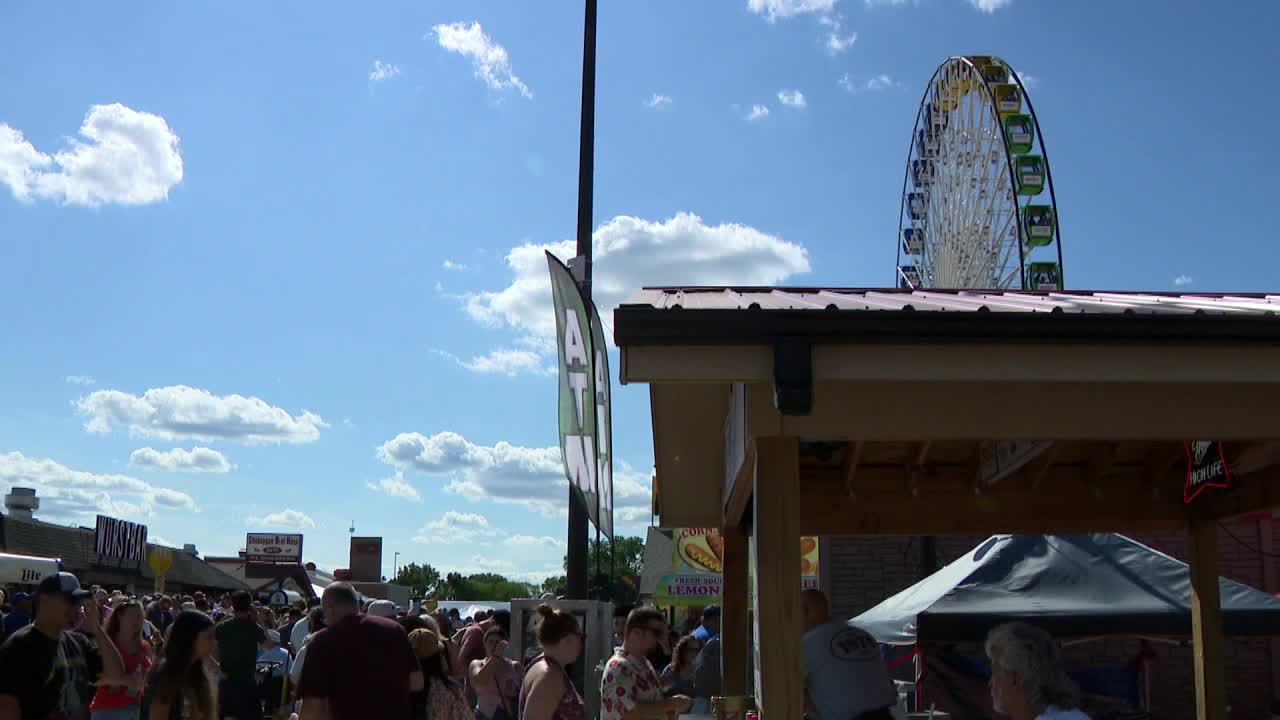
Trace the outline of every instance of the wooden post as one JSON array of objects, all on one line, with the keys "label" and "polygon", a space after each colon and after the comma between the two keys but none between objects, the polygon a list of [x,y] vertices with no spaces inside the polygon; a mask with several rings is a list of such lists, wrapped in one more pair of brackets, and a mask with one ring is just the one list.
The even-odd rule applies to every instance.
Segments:
[{"label": "wooden post", "polygon": [[[1262,553],[1259,559],[1263,569],[1263,589],[1269,594],[1275,595],[1280,589],[1280,578],[1277,577],[1275,556],[1275,546],[1273,534],[1272,514],[1268,511],[1258,519],[1260,549]],[[1273,638],[1268,641],[1272,680],[1271,690],[1273,699],[1280,699],[1280,639]]]},{"label": "wooden post", "polygon": [[774,718],[801,718],[803,714],[803,661],[801,649],[802,625],[799,598],[801,583],[799,513],[799,443],[796,437],[757,437],[757,470],[755,475],[753,532],[756,557],[755,584],[756,627],[758,631],[759,677],[756,688],[762,716]]},{"label": "wooden post", "polygon": [[1194,651],[1193,661],[1196,687],[1197,720],[1227,720],[1224,668],[1224,644],[1222,630],[1217,562],[1217,523],[1211,518],[1193,517],[1189,529],[1188,546],[1192,587],[1192,615]]},{"label": "wooden post", "polygon": [[721,626],[721,666],[723,682],[721,694],[725,696],[742,696],[748,694],[748,638],[751,632],[748,614],[747,566],[748,562],[748,538],[741,526],[735,524],[721,529],[724,545]]}]

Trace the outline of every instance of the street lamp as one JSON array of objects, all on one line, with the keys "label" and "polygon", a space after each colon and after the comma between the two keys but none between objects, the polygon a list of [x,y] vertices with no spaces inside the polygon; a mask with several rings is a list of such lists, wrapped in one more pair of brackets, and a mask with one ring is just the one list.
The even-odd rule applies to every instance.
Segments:
[{"label": "street lamp", "polygon": [[393,583],[398,574],[398,557],[400,553],[398,551],[393,553],[394,557],[393,562]]}]

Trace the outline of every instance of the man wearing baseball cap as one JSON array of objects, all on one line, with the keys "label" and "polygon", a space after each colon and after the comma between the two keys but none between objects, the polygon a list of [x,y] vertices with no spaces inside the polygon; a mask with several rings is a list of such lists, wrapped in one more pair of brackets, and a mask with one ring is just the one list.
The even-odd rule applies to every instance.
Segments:
[{"label": "man wearing baseball cap", "polygon": [[75,575],[61,572],[44,577],[33,594],[34,619],[32,624],[18,630],[0,646],[0,720],[58,717],[73,720],[87,720],[95,685],[100,679],[112,679],[116,685],[126,685],[121,656],[101,625],[99,607],[92,599],[92,592],[81,589]]}]

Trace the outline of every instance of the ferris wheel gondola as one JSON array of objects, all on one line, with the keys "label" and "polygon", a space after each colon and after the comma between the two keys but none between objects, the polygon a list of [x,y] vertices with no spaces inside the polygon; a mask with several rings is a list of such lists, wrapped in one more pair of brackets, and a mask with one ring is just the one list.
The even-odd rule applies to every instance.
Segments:
[{"label": "ferris wheel gondola", "polygon": [[952,288],[1059,290],[1063,287],[1059,218],[1049,165],[1038,121],[1022,81],[1007,63],[995,56],[966,56],[949,58],[935,72],[922,99],[912,134],[903,184],[898,241],[897,283],[904,288]]}]

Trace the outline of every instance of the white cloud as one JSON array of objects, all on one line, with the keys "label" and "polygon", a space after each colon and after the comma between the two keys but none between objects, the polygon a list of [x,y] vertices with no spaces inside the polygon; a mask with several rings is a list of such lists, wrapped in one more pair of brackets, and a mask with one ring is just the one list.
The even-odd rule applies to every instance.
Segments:
[{"label": "white cloud", "polygon": [[856,92],[856,88],[853,79],[849,73],[844,73],[837,81],[839,85],[849,92]]},{"label": "white cloud", "polygon": [[807,107],[807,100],[801,91],[797,90],[788,90],[784,89],[778,91],[777,96],[778,100],[785,106],[792,107],[798,109],[803,109]]},{"label": "white cloud", "polygon": [[64,381],[69,384],[73,384],[85,387],[94,385],[96,381],[93,377],[84,375],[69,375],[64,378]]},{"label": "white cloud", "polygon": [[179,548],[182,546],[176,544],[164,537],[148,533],[147,541],[149,544],[173,548]]},{"label": "white cloud", "polygon": [[1034,89],[1038,87],[1040,83],[1040,79],[1036,76],[1028,74],[1019,73],[1015,71],[1015,74],[1022,85],[1029,89]]},{"label": "white cloud", "polygon": [[[498,503],[520,505],[549,517],[558,517],[566,513],[568,490],[559,447],[532,448],[513,445],[504,441],[488,446],[473,443],[457,433],[443,432],[430,436],[415,433],[401,433],[378,448],[377,457],[401,471],[410,471],[443,479],[445,490],[473,501],[487,500]],[[615,461],[614,480],[615,524],[633,526],[648,520],[651,501],[649,476],[635,471],[626,463]],[[481,516],[463,513],[445,513],[446,527],[426,526],[421,537],[435,537],[438,531],[470,525],[488,527],[488,522]],[[443,542],[438,540],[422,540],[426,542]]]},{"label": "white cloud", "polygon": [[747,5],[749,11],[755,14],[764,15],[769,22],[775,22],[779,17],[783,19],[805,14],[828,14],[833,10],[837,0],[748,0]]},{"label": "white cloud", "polygon": [[672,98],[666,95],[655,93],[645,102],[645,106],[651,109],[655,109],[660,107],[669,106],[673,103]]},{"label": "white cloud", "polygon": [[404,480],[402,473],[397,472],[394,476],[375,481],[366,481],[366,487],[371,490],[415,502],[421,502],[422,498],[417,489],[411,484]]},{"label": "white cloud", "polygon": [[565,539],[546,536],[535,536],[520,534],[509,536],[503,543],[515,547],[539,547],[555,549],[565,548],[566,543]]},{"label": "white cloud", "polygon": [[1186,274],[1181,274],[1174,279],[1174,284],[1177,286],[1185,286],[1190,284],[1193,282],[1193,278]]},{"label": "white cloud", "polygon": [[896,6],[904,4],[909,0],[865,0],[866,7],[887,6]]},{"label": "white cloud", "polygon": [[399,76],[401,71],[397,65],[389,63],[385,63],[380,59],[375,59],[373,70],[369,74],[369,80],[375,82],[381,82]]},{"label": "white cloud", "polygon": [[442,268],[446,270],[460,271],[468,269],[466,265],[454,261],[450,259],[445,259],[442,263]]},{"label": "white cloud", "polygon": [[97,206],[105,204],[145,205],[166,199],[171,188],[181,182],[184,172],[178,137],[162,117],[117,104],[91,106],[79,130],[82,139],[69,139],[66,148],[51,155],[37,150],[18,130],[0,123],[0,182],[7,186],[18,200],[47,199],[70,205]]},{"label": "white cloud", "polygon": [[516,446],[504,441],[491,446],[477,445],[454,432],[442,432],[431,436],[414,433],[401,433],[377,449],[379,459],[401,470],[410,470],[426,475],[447,478],[445,489],[473,501],[488,499],[501,503],[522,505],[548,516],[557,516],[563,509],[567,496],[567,484],[561,462],[559,447],[531,448]]},{"label": "white cloud", "polygon": [[977,9],[986,13],[992,13],[1011,4],[1012,0],[969,0],[970,4]]},{"label": "white cloud", "polygon": [[468,360],[442,350],[437,350],[433,352],[451,360],[461,367],[479,374],[502,375],[513,377],[523,374],[549,375],[556,373],[556,368],[546,357],[547,353],[521,348],[496,348],[484,355],[475,356]]},{"label": "white cloud", "polygon": [[267,529],[271,528],[292,529],[298,530],[317,527],[315,521],[309,516],[303,512],[291,509],[287,509],[260,517],[246,517],[246,524],[251,527]]},{"label": "white cloud", "polygon": [[845,20],[843,15],[838,14],[824,16],[819,18],[820,24],[827,28],[827,37],[825,45],[829,53],[834,56],[846,51],[856,42],[858,37],[856,32],[845,32]]},{"label": "white cloud", "polygon": [[431,521],[421,528],[413,539],[415,542],[427,544],[485,544],[487,539],[503,534],[500,530],[491,527],[486,517],[477,513],[469,513],[447,510],[439,519]]},{"label": "white cloud", "polygon": [[10,487],[30,487],[36,490],[42,506],[36,512],[36,517],[55,521],[88,523],[97,513],[135,520],[151,517],[158,510],[199,511],[194,499],[186,493],[156,486],[128,475],[94,473],[72,469],[51,459],[29,458],[19,452],[0,453],[0,488],[6,493]]},{"label": "white cloud", "polygon": [[77,401],[79,412],[86,417],[85,429],[95,433],[108,433],[117,425],[127,427],[131,436],[159,438],[165,440],[233,441],[249,444],[288,443],[314,443],[319,437],[320,429],[329,427],[320,416],[305,410],[297,417],[258,398],[239,395],[216,396],[206,390],[181,385],[150,389],[140,396],[116,390],[99,390]]},{"label": "white cloud", "polygon": [[130,457],[130,465],[143,470],[156,471],[204,473],[229,473],[234,467],[223,453],[206,447],[196,447],[190,450],[178,448],[167,451],[160,451],[147,446],[133,451]]},{"label": "white cloud", "polygon": [[[621,215],[598,227],[594,233],[593,295],[606,325],[611,328],[613,308],[642,287],[649,285],[772,285],[811,269],[805,248],[743,224],[706,225],[698,215],[682,212],[667,220],[659,222]],[[507,287],[496,291],[485,291],[465,296],[466,310],[475,321],[490,327],[509,327],[537,338],[519,341],[554,354],[555,322],[544,249],[564,259],[575,255],[575,242],[568,240],[548,244],[527,244],[513,248],[505,259],[515,278]]]},{"label": "white cloud", "polygon": [[754,121],[762,119],[768,116],[770,112],[768,107],[760,104],[754,104],[746,116],[745,120]]},{"label": "white cloud", "polygon": [[479,22],[466,23],[457,22],[433,26],[433,31],[441,48],[460,54],[471,59],[477,76],[491,89],[499,91],[514,88],[527,98],[532,99],[533,95],[527,86],[514,74],[506,49],[485,34]]},{"label": "white cloud", "polygon": [[884,74],[880,74],[872,78],[866,83],[865,88],[869,91],[877,91],[898,87],[902,84],[888,75]]}]

